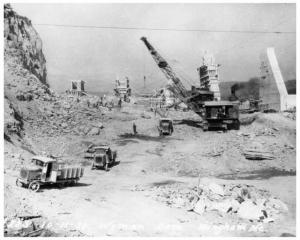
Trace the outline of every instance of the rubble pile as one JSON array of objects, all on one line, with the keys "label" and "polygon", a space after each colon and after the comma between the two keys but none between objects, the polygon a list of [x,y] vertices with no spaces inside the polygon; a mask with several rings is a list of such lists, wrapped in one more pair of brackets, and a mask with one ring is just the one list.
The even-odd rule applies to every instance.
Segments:
[{"label": "rubble pile", "polygon": [[268,191],[261,189],[257,189],[255,186],[243,184],[230,184],[222,185],[202,179],[198,187],[188,188],[175,184],[161,185],[150,188],[150,190],[155,196],[155,200],[162,202],[171,207],[182,208],[188,211],[192,211],[200,215],[206,214],[210,212],[216,212],[221,216],[227,215],[232,217],[246,220],[251,222],[256,221],[266,223],[273,222],[280,218],[280,216],[288,211],[287,205],[280,200],[272,196]]},{"label": "rubble pile", "polygon": [[295,111],[285,112],[283,114],[285,117],[293,120],[296,120],[296,109]]},{"label": "rubble pile", "polygon": [[42,114],[37,118],[30,118],[26,119],[32,128],[42,130],[38,133],[43,134],[50,136],[54,136],[59,135],[62,133],[69,133],[77,135],[99,135],[103,126],[102,122],[103,118],[107,109],[96,104],[88,104],[89,100],[88,97],[81,98],[77,98],[72,96],[62,96],[58,98],[52,104],[46,105],[40,109]]},{"label": "rubble pile", "polygon": [[7,237],[46,237],[53,236],[53,233],[46,228],[46,222],[42,219],[39,218],[42,216],[16,217],[5,217],[4,220],[4,235]]}]

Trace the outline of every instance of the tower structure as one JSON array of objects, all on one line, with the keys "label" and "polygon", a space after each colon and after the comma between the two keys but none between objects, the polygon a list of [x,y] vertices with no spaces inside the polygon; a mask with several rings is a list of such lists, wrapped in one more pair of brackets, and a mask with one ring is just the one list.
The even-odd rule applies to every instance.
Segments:
[{"label": "tower structure", "polygon": [[217,101],[221,100],[221,98],[219,86],[219,74],[218,70],[220,65],[215,63],[215,60],[213,56],[206,53],[203,57],[202,60],[202,66],[197,69],[199,73],[200,83],[200,88],[204,90],[208,90],[214,93],[214,100],[218,100]]}]

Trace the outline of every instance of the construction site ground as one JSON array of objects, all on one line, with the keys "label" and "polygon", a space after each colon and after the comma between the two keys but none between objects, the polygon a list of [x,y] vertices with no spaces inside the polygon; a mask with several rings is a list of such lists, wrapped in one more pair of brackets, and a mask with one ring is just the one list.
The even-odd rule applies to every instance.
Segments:
[{"label": "construction site ground", "polygon": [[[58,134],[49,130],[55,124],[56,118],[44,124],[34,125],[34,114],[31,122],[25,121],[25,133],[24,140],[28,145],[5,142],[4,185],[5,216],[41,214],[47,223],[47,227],[57,236],[280,236],[296,234],[296,121],[285,116],[281,113],[241,115],[241,129],[224,132],[216,131],[203,132],[200,126],[201,119],[192,112],[170,111],[168,116],[174,120],[174,132],[172,136],[160,137],[157,130],[158,118],[138,98],[122,105],[121,109],[114,108],[110,111],[95,111],[80,124],[84,124],[99,119],[103,125],[99,135],[87,135],[75,134],[71,131],[62,131]],[[260,189],[265,189],[285,203],[288,207],[288,212],[272,223],[264,223],[241,220],[232,221],[225,215],[210,213],[203,215],[165,204],[156,200],[157,193],[155,190],[157,186],[170,186],[175,193],[178,185],[187,189],[198,185],[198,178],[208,178],[220,184],[231,183],[253,185]],[[26,165],[33,153],[46,152],[60,157],[71,164],[80,164],[85,166],[85,172],[78,184],[72,187],[45,187],[36,193],[24,188],[17,187],[15,184],[20,168]],[[91,162],[83,158],[83,152],[90,143],[106,143],[118,152],[117,163],[107,172],[100,170],[91,170]],[[243,150],[250,147],[267,150],[276,157],[272,160],[251,161],[244,158]],[[137,127],[138,135],[133,135],[132,129],[133,121]],[[245,224],[245,229],[234,229],[240,224]],[[229,224],[232,228],[221,228]]]}]

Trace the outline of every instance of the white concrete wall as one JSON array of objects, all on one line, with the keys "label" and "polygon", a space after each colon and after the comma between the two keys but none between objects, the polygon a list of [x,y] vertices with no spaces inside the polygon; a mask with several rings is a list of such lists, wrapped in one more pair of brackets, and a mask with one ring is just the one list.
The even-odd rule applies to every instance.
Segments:
[{"label": "white concrete wall", "polygon": [[274,109],[278,111],[283,111],[288,109],[292,106],[296,106],[296,95],[288,95],[286,87],[279,66],[278,62],[276,57],[274,48],[268,48],[266,52],[261,55],[262,64],[261,67],[261,76],[260,93],[260,97],[263,105],[268,105],[268,108]]}]

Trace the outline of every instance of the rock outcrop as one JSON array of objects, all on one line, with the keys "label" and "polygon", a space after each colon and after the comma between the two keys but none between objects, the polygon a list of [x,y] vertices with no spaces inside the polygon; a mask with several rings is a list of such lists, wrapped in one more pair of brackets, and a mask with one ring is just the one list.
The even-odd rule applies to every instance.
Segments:
[{"label": "rock outcrop", "polygon": [[4,35],[5,53],[5,57],[16,57],[19,62],[28,70],[33,74],[44,84],[48,85],[47,80],[46,60],[42,51],[42,41],[35,29],[33,27],[30,20],[27,18],[19,15],[11,8],[10,4],[4,4]]},{"label": "rock outcrop", "polygon": [[[32,100],[46,101],[44,99],[49,99],[53,94],[47,82],[47,78],[46,61],[42,49],[42,41],[41,39],[28,18],[18,15],[9,4],[5,4],[4,7],[4,94],[5,98],[4,119],[4,136],[6,140],[11,140],[11,135],[16,135],[22,138],[24,127],[24,118],[28,115],[32,115],[31,108],[28,104],[33,101],[33,104],[37,105],[40,104]],[[24,101],[24,105],[20,103]]]}]

